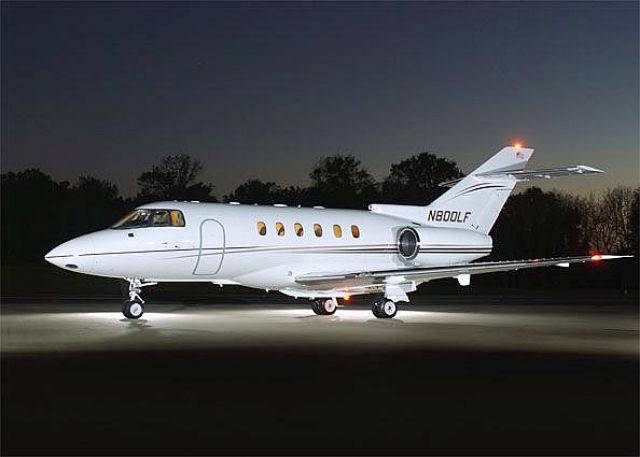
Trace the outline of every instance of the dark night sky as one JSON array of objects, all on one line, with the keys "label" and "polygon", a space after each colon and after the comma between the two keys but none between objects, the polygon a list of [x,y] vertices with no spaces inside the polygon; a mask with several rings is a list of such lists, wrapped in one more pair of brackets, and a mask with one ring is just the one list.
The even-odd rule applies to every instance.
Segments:
[{"label": "dark night sky", "polygon": [[638,67],[638,3],[553,2],[525,3],[259,3],[2,3],[2,170],[39,167],[57,179],[74,180],[80,173],[112,178],[126,195],[135,192],[135,178],[163,155],[184,152],[200,158],[205,166],[204,178],[216,184],[218,196],[251,177],[287,184],[305,184],[312,165],[319,157],[341,151],[355,153],[378,179],[385,176],[391,163],[425,150],[456,160],[465,172],[516,138],[538,149],[531,166],[588,164],[607,169],[608,175],[555,181],[555,187],[574,192],[596,191],[611,185],[638,185]]}]

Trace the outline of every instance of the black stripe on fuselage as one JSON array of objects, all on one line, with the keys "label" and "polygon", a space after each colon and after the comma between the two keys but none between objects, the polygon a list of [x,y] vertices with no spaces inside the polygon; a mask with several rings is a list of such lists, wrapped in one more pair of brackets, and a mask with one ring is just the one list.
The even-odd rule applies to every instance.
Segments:
[{"label": "black stripe on fuselage", "polygon": [[[270,252],[274,253],[303,254],[396,254],[398,250],[395,244],[382,245],[316,246],[248,246],[205,248],[184,248],[153,250],[106,252],[90,254],[91,253],[80,254],[80,256],[95,256],[164,253],[168,254],[177,253],[194,253],[170,258],[174,259],[187,258],[202,256],[240,254],[249,254]],[[422,246],[419,252],[423,254],[487,254],[491,252],[491,248],[486,246],[466,246],[434,245],[432,246]]]}]

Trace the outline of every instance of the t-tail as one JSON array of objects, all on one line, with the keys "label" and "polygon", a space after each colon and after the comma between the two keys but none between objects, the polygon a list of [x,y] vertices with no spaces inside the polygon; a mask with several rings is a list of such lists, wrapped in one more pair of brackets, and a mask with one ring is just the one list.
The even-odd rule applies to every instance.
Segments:
[{"label": "t-tail", "polygon": [[505,147],[468,175],[459,179],[440,184],[451,188],[430,204],[425,206],[372,204],[368,208],[373,212],[401,217],[424,225],[468,229],[488,234],[498,217],[507,199],[519,181],[527,181],[531,179],[603,172],[592,167],[581,165],[570,167],[528,171],[525,168],[535,149],[516,146]]}]

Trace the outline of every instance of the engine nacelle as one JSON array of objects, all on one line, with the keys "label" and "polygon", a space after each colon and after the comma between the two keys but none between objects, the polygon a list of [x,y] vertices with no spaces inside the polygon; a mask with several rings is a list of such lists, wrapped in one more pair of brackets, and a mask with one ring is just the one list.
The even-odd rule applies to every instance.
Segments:
[{"label": "engine nacelle", "polygon": [[490,254],[492,247],[492,238],[488,235],[464,229],[408,226],[398,229],[396,237],[399,257],[405,262],[417,266],[426,266],[431,264],[456,263],[467,262]]}]

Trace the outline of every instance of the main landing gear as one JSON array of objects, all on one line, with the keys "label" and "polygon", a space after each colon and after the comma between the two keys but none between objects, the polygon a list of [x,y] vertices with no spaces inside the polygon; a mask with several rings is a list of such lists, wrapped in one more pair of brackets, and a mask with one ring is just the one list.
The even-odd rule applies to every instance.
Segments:
[{"label": "main landing gear", "polygon": [[[376,318],[385,319],[393,318],[397,313],[397,303],[384,297],[375,301],[372,306],[372,312]],[[315,314],[320,315],[333,315],[337,309],[337,300],[333,298],[327,298],[323,299],[315,300],[312,303],[312,309]]]},{"label": "main landing gear", "polygon": [[372,308],[372,312],[376,318],[393,318],[397,313],[397,305],[394,301],[384,298],[383,298],[373,303]]},{"label": "main landing gear", "polygon": [[122,305],[122,312],[125,317],[131,319],[138,319],[144,314],[144,301],[140,295],[142,287],[158,284],[153,282],[143,282],[139,279],[135,278],[126,278],[126,281],[123,285],[123,295],[126,295]]},{"label": "main landing gear", "polygon": [[332,298],[316,300],[312,301],[312,309],[315,314],[320,315],[332,315],[336,312],[337,308],[337,303],[336,299]]}]

